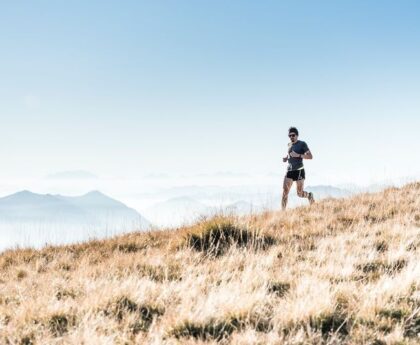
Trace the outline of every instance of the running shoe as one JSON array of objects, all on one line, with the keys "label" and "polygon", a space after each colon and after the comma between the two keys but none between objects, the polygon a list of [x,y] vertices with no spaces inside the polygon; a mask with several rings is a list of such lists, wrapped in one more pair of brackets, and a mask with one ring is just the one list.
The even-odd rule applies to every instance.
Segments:
[{"label": "running shoe", "polygon": [[311,205],[315,202],[314,197],[312,192],[309,192],[308,197],[308,199]]}]

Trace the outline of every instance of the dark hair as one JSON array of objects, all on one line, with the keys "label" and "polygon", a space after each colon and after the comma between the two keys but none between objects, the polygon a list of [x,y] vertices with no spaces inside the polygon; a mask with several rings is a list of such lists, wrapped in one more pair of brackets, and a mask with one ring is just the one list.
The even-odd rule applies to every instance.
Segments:
[{"label": "dark hair", "polygon": [[289,134],[291,133],[295,133],[298,137],[299,134],[298,129],[295,127],[290,127],[289,130]]}]

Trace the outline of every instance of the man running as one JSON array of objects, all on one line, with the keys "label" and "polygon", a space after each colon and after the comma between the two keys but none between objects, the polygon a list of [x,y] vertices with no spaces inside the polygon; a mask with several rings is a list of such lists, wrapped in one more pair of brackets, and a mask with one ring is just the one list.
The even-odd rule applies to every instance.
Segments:
[{"label": "man running", "polygon": [[298,131],[296,127],[289,127],[289,134],[290,142],[288,145],[288,152],[287,156],[283,158],[283,162],[288,162],[287,172],[284,179],[283,187],[282,206],[282,210],[286,210],[289,192],[294,180],[297,184],[297,195],[302,198],[308,198],[310,205],[314,203],[313,193],[304,191],[305,170],[303,164],[303,159],[312,159],[313,157],[309,149],[307,144],[303,141],[298,140]]}]

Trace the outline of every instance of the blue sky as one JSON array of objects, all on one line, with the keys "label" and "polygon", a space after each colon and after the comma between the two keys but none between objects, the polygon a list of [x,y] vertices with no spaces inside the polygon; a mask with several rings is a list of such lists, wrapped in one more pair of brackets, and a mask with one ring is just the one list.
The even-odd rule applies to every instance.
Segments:
[{"label": "blue sky", "polygon": [[287,127],[296,125],[314,154],[314,160],[306,164],[308,173],[319,176],[319,182],[346,181],[420,175],[418,132],[420,128],[420,4],[416,1],[155,1],[4,1],[0,6],[0,156],[2,177],[39,176],[63,170],[83,169],[102,175],[130,177],[157,172],[184,174],[229,171],[256,173],[285,171],[285,165],[281,161],[287,142]]}]

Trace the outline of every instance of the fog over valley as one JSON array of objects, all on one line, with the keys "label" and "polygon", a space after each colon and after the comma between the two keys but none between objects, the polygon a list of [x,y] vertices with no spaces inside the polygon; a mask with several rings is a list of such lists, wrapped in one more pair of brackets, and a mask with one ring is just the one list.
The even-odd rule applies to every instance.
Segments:
[{"label": "fog over valley", "polygon": [[[255,175],[240,173],[224,172],[190,175],[150,174],[137,178],[101,177],[88,171],[78,170],[53,173],[41,178],[33,179],[5,179],[1,188],[2,196],[0,200],[0,250],[16,246],[25,247],[38,247],[48,244],[72,243],[93,238],[103,238],[126,232],[175,227],[193,223],[198,219],[218,214],[232,214],[238,216],[270,210],[278,209],[280,204],[282,175],[278,173]],[[392,181],[384,181],[366,186],[344,185],[333,186],[312,183],[309,179],[307,190],[313,192],[318,199],[345,197],[365,191],[378,191],[389,185],[400,185],[410,180],[408,178]],[[306,201],[297,197],[294,189],[290,192],[289,205],[293,207],[304,205]]]}]

